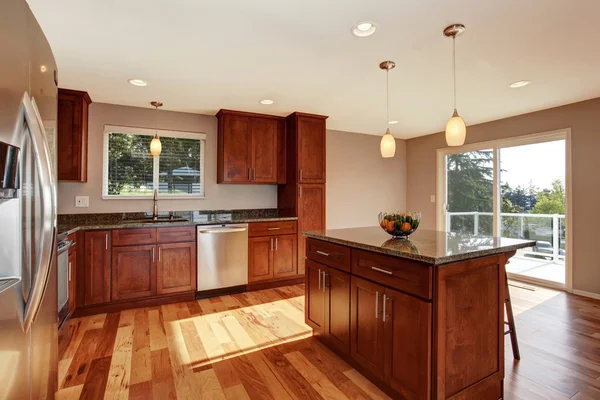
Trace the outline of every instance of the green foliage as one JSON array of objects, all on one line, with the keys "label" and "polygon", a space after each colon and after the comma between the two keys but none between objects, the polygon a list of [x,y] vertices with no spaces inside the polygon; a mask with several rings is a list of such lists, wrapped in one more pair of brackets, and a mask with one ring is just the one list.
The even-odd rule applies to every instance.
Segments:
[{"label": "green foliage", "polygon": [[546,189],[538,193],[536,198],[537,202],[535,206],[531,211],[534,214],[565,214],[565,191],[563,183],[561,180],[557,179],[552,182],[552,189]]}]

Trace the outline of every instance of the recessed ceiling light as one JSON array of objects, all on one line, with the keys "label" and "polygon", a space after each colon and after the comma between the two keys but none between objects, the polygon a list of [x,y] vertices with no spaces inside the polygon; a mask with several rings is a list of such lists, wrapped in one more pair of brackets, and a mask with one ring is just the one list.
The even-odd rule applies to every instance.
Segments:
[{"label": "recessed ceiling light", "polygon": [[141,87],[147,86],[149,84],[145,81],[140,79],[129,79],[128,82],[132,85],[136,86]]},{"label": "recessed ceiling light", "polygon": [[399,121],[395,120],[392,120],[388,121],[388,124],[398,124]]},{"label": "recessed ceiling light", "polygon": [[40,71],[43,73],[47,71],[47,67],[45,65],[41,65],[40,67]]},{"label": "recessed ceiling light", "polygon": [[263,100],[261,100],[260,103],[264,105],[270,105],[274,103],[274,101],[273,100],[265,99]]},{"label": "recessed ceiling light", "polygon": [[356,25],[352,27],[351,31],[355,36],[360,37],[367,37],[373,35],[377,29],[377,27],[374,22],[367,21],[363,21],[356,24]]},{"label": "recessed ceiling light", "polygon": [[520,80],[522,81],[517,81],[510,84],[509,87],[512,88],[519,88],[527,86],[531,84],[531,81],[525,80]]}]

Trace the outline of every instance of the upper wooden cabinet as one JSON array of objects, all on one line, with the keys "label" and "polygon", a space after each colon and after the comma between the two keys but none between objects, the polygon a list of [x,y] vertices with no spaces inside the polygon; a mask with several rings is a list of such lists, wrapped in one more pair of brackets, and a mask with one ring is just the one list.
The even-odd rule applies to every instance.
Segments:
[{"label": "upper wooden cabinet", "polygon": [[87,92],[58,88],[57,135],[57,156],[58,180],[68,181],[87,182],[88,113],[89,104],[92,102]]},{"label": "upper wooden cabinet", "polygon": [[285,183],[285,154],[283,150],[285,146],[285,120],[280,117],[242,112],[227,110],[222,110],[217,114],[218,122],[218,154],[217,183],[257,184],[270,184]]},{"label": "upper wooden cabinet", "polygon": [[288,171],[288,180],[292,179],[296,183],[326,183],[326,116],[298,113],[296,112],[287,117],[287,153],[292,171]]}]

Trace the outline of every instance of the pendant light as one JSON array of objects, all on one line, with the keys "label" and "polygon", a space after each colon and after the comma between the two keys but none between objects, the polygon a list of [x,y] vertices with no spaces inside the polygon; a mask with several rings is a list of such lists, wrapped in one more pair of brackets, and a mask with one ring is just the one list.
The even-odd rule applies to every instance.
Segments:
[{"label": "pendant light", "polygon": [[[150,154],[153,156],[157,156],[161,154],[162,149],[162,145],[160,140],[158,136],[158,123],[156,123],[156,131],[155,135],[150,144]],[[152,101],[150,105],[154,106],[157,111],[159,107],[163,106],[163,103],[156,101]]]},{"label": "pendant light", "polygon": [[[396,143],[394,138],[391,134],[389,128],[387,128],[386,132],[382,138],[381,137],[380,148],[381,156],[384,158],[390,158],[394,157],[396,148]],[[387,117],[386,122],[389,123],[389,71],[395,68],[396,64],[392,61],[385,61],[379,64],[379,68],[386,71],[386,99]]]},{"label": "pendant light", "polygon": [[464,121],[458,114],[456,106],[456,50],[455,45],[457,36],[461,35],[466,29],[464,25],[460,24],[455,24],[445,28],[443,32],[446,37],[452,37],[453,41],[453,68],[454,90],[454,111],[452,116],[447,123],[445,133],[446,141],[448,146],[460,146],[464,144],[466,136],[466,126]]}]

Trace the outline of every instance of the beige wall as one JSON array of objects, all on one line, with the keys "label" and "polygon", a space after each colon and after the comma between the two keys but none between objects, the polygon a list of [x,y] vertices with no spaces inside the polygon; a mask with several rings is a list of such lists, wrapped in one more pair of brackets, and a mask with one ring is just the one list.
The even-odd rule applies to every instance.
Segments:
[{"label": "beige wall", "polygon": [[[102,200],[102,155],[104,125],[116,125],[149,128],[155,128],[158,122],[158,129],[200,132],[207,134],[205,157],[206,200],[160,200],[159,210],[174,210],[232,209],[251,208],[273,208],[277,206],[276,185],[216,185],[216,172],[217,120],[214,116],[166,111],[156,112],[152,109],[97,103],[91,103],[89,121],[88,172],[88,183],[80,183],[60,182],[58,186],[58,214],[77,213],[99,213],[141,211],[152,211],[152,200]],[[75,208],[75,195],[88,195],[90,204],[88,208]]]},{"label": "beige wall", "polygon": [[380,154],[379,145],[381,137],[331,130],[327,130],[327,152],[326,157],[327,179],[326,220],[328,229],[368,226],[373,226],[377,224],[377,214],[381,211],[406,210],[406,140],[396,140],[396,157],[389,159],[383,159]]},{"label": "beige wall", "polygon": [[[573,230],[572,234],[573,248],[573,287],[577,290],[600,294],[600,262],[597,254],[598,240],[598,228],[600,224],[600,180],[597,175],[600,170],[600,98],[468,127],[467,132],[467,143],[472,143],[512,137],[567,128],[571,128],[572,136],[572,196]],[[435,194],[436,188],[436,149],[446,147],[443,133],[435,134],[408,140],[406,145],[408,170],[407,181],[407,199],[408,209],[422,210],[423,214],[422,226],[431,229],[435,229],[435,204],[430,202],[430,195]]]}]

